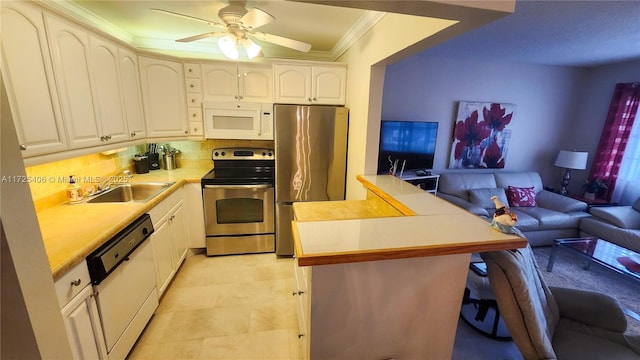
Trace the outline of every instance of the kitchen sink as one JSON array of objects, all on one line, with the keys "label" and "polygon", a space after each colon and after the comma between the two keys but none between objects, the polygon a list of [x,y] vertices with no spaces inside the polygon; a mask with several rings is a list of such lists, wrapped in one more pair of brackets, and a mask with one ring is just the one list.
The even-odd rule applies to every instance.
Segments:
[{"label": "kitchen sink", "polygon": [[87,203],[137,202],[146,202],[148,201],[175,183],[173,182],[141,182],[135,183],[119,184],[87,201]]}]

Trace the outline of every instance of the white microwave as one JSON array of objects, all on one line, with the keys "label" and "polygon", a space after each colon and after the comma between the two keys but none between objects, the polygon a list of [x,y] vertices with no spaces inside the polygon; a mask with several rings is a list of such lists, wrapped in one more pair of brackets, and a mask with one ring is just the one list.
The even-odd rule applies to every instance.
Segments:
[{"label": "white microwave", "polygon": [[273,125],[273,104],[267,103],[218,102],[203,102],[205,138],[210,139],[241,139],[264,140],[274,140]]}]

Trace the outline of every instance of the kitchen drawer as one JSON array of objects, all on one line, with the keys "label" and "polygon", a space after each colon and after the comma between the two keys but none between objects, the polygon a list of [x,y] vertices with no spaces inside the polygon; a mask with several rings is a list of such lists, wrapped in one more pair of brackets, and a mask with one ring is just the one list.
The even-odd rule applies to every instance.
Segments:
[{"label": "kitchen drawer", "polygon": [[187,94],[188,93],[200,93],[201,91],[201,80],[199,79],[185,79],[185,85]]},{"label": "kitchen drawer", "polygon": [[189,125],[189,135],[192,136],[203,136],[204,134],[204,124],[201,122],[190,122]]},{"label": "kitchen drawer", "polygon": [[183,191],[180,187],[157,205],[148,211],[148,213],[151,217],[154,228],[161,220],[161,219],[167,215],[171,209],[183,199]]},{"label": "kitchen drawer", "polygon": [[189,122],[201,122],[203,121],[202,114],[202,108],[191,107],[189,108],[188,109],[188,114]]},{"label": "kitchen drawer", "polygon": [[188,93],[187,96],[187,106],[190,107],[201,107],[202,103],[202,95],[198,93]]},{"label": "kitchen drawer", "polygon": [[186,63],[184,65],[184,74],[185,78],[200,78],[200,73],[201,75],[200,68],[200,64]]},{"label": "kitchen drawer", "polygon": [[56,280],[54,284],[60,308],[62,308],[86,287],[91,284],[87,265],[84,260],[75,266],[60,278]]}]

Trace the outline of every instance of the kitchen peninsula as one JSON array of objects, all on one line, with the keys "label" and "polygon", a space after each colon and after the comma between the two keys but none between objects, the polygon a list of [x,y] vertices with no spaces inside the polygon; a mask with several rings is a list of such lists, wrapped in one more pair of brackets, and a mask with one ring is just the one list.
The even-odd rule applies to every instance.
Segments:
[{"label": "kitchen peninsula", "polygon": [[450,358],[471,254],[475,252],[520,248],[526,246],[526,239],[496,231],[486,222],[453,205],[392,176],[357,176],[368,192],[365,202],[344,201],[295,203],[293,228],[296,257],[294,264],[296,274],[300,333],[304,341],[303,354],[312,359],[337,358]]}]

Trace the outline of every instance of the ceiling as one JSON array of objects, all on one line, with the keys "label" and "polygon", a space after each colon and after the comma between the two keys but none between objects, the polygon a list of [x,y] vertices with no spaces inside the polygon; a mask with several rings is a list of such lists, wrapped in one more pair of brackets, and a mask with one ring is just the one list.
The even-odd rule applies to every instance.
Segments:
[{"label": "ceiling", "polygon": [[[188,43],[178,43],[174,40],[191,36],[220,30],[205,23],[154,11],[150,8],[158,8],[217,22],[221,22],[217,15],[218,11],[230,3],[226,1],[133,1],[129,0],[101,1],[80,1],[55,2],[65,12],[73,14],[77,18],[84,18],[86,22],[101,29],[138,48],[158,52],[180,56],[225,59],[216,44],[217,38],[209,38]],[[350,45],[347,41],[353,41],[380,18],[384,14],[365,10],[287,1],[258,1],[250,0],[245,2],[247,10],[253,7],[261,9],[274,16],[276,20],[259,28],[259,31],[290,38],[312,44],[312,49],[308,54],[258,40],[254,41],[262,46],[266,58],[287,58],[324,60],[333,61]]]},{"label": "ceiling", "polygon": [[[622,61],[640,59],[640,1],[576,0],[563,1],[553,0],[517,0],[515,13],[425,51],[425,55],[536,64],[572,66],[593,66]],[[150,8],[159,8],[211,20],[218,21],[217,12],[221,7],[228,5],[228,1],[155,1],[151,0],[133,1],[55,1],[56,7],[141,49],[179,56],[219,59],[224,58],[217,48],[214,37],[189,43],[177,43],[173,40],[216,30],[204,23],[151,11]],[[380,12],[291,1],[271,0],[248,0],[246,8],[257,7],[273,15],[277,20],[260,28],[264,32],[291,38],[312,44],[312,51],[304,53],[260,41],[266,58],[286,58],[333,61],[385,14]]]},{"label": "ceiling", "polygon": [[589,67],[631,60],[640,60],[640,0],[616,1],[581,1],[517,0],[515,13],[427,50],[423,54],[444,57],[471,58],[482,60],[533,64]]}]

